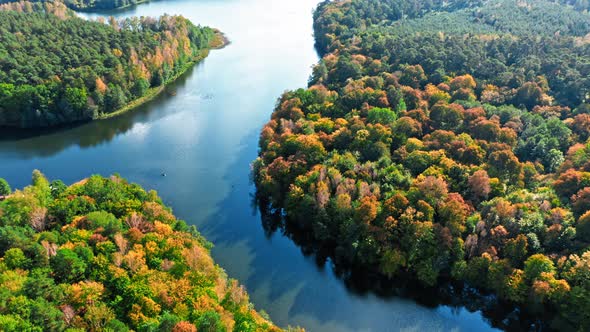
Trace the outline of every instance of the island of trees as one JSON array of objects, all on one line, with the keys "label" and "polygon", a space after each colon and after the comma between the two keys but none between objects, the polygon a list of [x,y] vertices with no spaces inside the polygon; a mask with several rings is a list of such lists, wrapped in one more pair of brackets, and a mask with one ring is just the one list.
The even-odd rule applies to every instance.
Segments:
[{"label": "island of trees", "polygon": [[158,18],[145,17],[117,20],[112,17],[108,20],[88,21],[78,17],[60,1],[33,2],[21,1],[0,5],[0,127],[45,127],[106,117],[132,108],[161,92],[166,84],[182,74],[196,62],[204,58],[212,47],[222,46],[224,40],[220,33],[214,29],[196,26],[183,17],[165,15]]},{"label": "island of trees", "polygon": [[269,321],[266,315],[255,311],[244,288],[235,280],[229,279],[224,271],[214,263],[209,253],[211,246],[196,230],[174,216],[154,191],[147,192],[117,176],[106,178],[94,176],[68,187],[61,181],[49,181],[38,171],[34,171],[31,186],[12,192],[7,182],[0,178],[0,330],[8,332],[27,331],[159,331],[185,332],[208,331],[212,332],[233,331],[282,331]]},{"label": "island of trees", "polygon": [[132,6],[146,2],[150,0],[65,0],[65,4],[70,8],[77,10],[87,11],[92,10],[96,10],[113,9],[127,7]]},{"label": "island of trees", "polygon": [[[68,7],[74,10],[79,11],[86,11],[105,10],[122,8],[136,5],[150,1],[148,0],[63,0],[64,4]],[[16,0],[0,0],[0,4],[13,2]],[[48,0],[29,0],[32,2],[44,2]]]},{"label": "island of trees", "polygon": [[261,130],[259,158],[252,165],[259,203],[285,217],[283,225],[303,231],[319,248],[329,253],[336,266],[377,274],[394,286],[412,278],[431,288],[449,280],[479,289],[517,306],[519,311],[537,315],[544,327],[582,332],[590,330],[590,54],[590,27],[589,2],[584,0],[445,0],[338,0],[322,2],[314,15],[315,38],[322,59],[314,69],[308,88],[285,93],[278,101],[270,122]]}]

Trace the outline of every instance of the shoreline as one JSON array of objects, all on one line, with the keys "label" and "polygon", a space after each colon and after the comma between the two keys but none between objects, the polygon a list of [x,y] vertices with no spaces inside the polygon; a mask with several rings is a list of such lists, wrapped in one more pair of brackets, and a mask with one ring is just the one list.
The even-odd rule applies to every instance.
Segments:
[{"label": "shoreline", "polygon": [[116,117],[134,110],[157,97],[166,89],[166,87],[173,83],[191,68],[208,57],[211,50],[217,50],[222,49],[229,45],[230,43],[229,39],[219,30],[215,29],[215,37],[211,42],[208,48],[200,51],[199,55],[195,56],[194,59],[186,63],[177,74],[173,76],[166,82],[159,86],[149,88],[147,93],[143,96],[135,99],[131,101],[121,108],[113,112],[100,115],[89,121],[100,121]]},{"label": "shoreline", "polygon": [[[65,198],[98,201],[107,193],[120,194],[111,200],[114,204],[101,205],[96,204],[81,212],[68,205],[57,204],[58,222],[45,223],[38,227],[26,223],[15,226],[16,233],[9,233],[6,238],[15,240],[11,248],[20,248],[18,244],[32,245],[37,243],[39,234],[45,231],[59,234],[48,241],[56,252],[55,256],[60,257],[60,250],[75,250],[70,246],[57,244],[71,243],[71,232],[87,232],[91,234],[103,234],[100,241],[94,241],[90,235],[76,238],[76,244],[93,251],[101,250],[101,243],[113,242],[131,244],[138,256],[149,252],[155,260],[155,264],[139,260],[136,265],[118,267],[116,261],[119,253],[112,249],[102,256],[108,264],[94,265],[80,263],[81,268],[75,271],[64,268],[44,261],[25,265],[5,265],[3,271],[22,272],[26,275],[38,268],[48,269],[50,284],[64,289],[76,291],[79,284],[87,282],[100,292],[120,292],[124,294],[121,301],[134,304],[122,307],[105,297],[96,297],[91,301],[70,302],[82,309],[72,310],[72,317],[79,317],[66,325],[83,330],[86,326],[86,310],[97,304],[109,313],[108,322],[118,320],[116,327],[123,326],[129,330],[144,323],[160,327],[164,324],[193,327],[181,331],[197,331],[196,326],[203,326],[202,320],[191,318],[206,312],[212,312],[215,317],[205,322],[213,322],[218,330],[232,330],[244,321],[257,331],[280,332],[284,330],[274,324],[265,312],[255,308],[244,287],[237,279],[233,279],[211,256],[212,243],[203,236],[197,229],[174,215],[170,208],[156,192],[115,174],[110,176],[91,175],[70,185],[63,184],[58,193],[45,200],[41,200],[45,192],[51,189],[50,180],[36,169],[32,176],[40,180],[30,185],[15,189],[15,196],[0,196],[9,200],[6,204],[10,204],[11,199],[25,199],[27,203],[22,207],[32,209],[46,209]],[[194,301],[194,306],[182,308],[183,319],[176,314],[157,311],[149,317],[142,314],[137,320],[123,321],[137,311],[136,306],[146,303],[171,307],[185,300]],[[9,331],[29,330],[28,325],[39,331],[52,322],[62,322],[62,316],[53,316],[40,322],[27,316],[22,319],[24,323]],[[63,306],[62,300],[43,295],[35,294],[22,296],[28,301],[44,301],[39,303],[58,312]],[[107,229],[97,222],[83,222],[93,215],[107,216],[113,230]],[[118,278],[130,280],[136,276],[141,276],[122,286],[108,282],[108,278]],[[155,276],[168,282],[169,286],[153,283],[144,276]],[[20,296],[22,290],[16,288],[7,290],[5,298]],[[133,291],[138,288],[150,290],[141,298],[135,297]],[[160,262],[182,266],[183,270],[179,273]],[[73,262],[86,262],[93,258],[74,254],[79,260]],[[128,206],[126,213],[116,216],[120,206]],[[27,282],[35,282],[44,276],[31,275]],[[150,245],[144,245],[143,236],[154,239]],[[26,237],[18,237],[20,242],[16,243],[18,232],[26,233]],[[7,314],[18,316],[18,308]],[[162,300],[161,292],[172,295]],[[173,283],[180,283],[184,286],[180,289]],[[170,250],[176,253],[173,257],[169,255]]]},{"label": "shoreline", "polygon": [[220,50],[232,43],[224,33],[214,28],[215,35],[208,48],[199,51],[199,54],[195,56],[192,60],[183,65],[179,72],[174,75],[161,85],[156,87],[150,87],[144,96],[131,100],[124,106],[113,112],[100,114],[94,118],[82,121],[73,121],[51,126],[28,127],[10,126],[0,126],[0,129],[5,129],[20,133],[29,131],[34,132],[40,130],[46,130],[50,131],[73,127],[87,123],[105,120],[119,116],[128,113],[145,104],[153,100],[165,91],[166,87],[175,82],[190,69],[197,64],[207,58],[212,50]]},{"label": "shoreline", "polygon": [[92,13],[102,11],[114,11],[124,9],[143,4],[150,2],[152,0],[140,0],[137,2],[132,4],[132,3],[122,6],[110,8],[106,8],[88,7],[85,8],[73,7],[68,6],[68,8],[77,12]]}]

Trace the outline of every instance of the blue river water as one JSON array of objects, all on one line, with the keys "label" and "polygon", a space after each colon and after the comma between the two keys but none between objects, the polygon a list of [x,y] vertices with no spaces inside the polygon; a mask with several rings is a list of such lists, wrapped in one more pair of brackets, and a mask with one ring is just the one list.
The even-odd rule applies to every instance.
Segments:
[{"label": "blue river water", "polygon": [[438,306],[426,307],[411,300],[397,297],[382,298],[370,292],[361,294],[350,289],[335,274],[330,266],[318,266],[314,258],[303,254],[300,248],[280,232],[269,234],[263,228],[260,215],[252,203],[254,188],[249,179],[251,161],[256,158],[258,133],[270,116],[277,99],[283,91],[306,86],[312,65],[317,61],[312,32],[312,12],[319,0],[167,0],[153,2],[117,11],[83,15],[90,18],[98,16],[158,16],[164,14],[182,14],[195,23],[220,28],[232,42],[226,48],[213,51],[208,58],[196,66],[155,100],[130,113],[115,118],[51,132],[6,135],[0,142],[0,177],[6,178],[14,188],[29,185],[32,169],[39,169],[50,178],[72,183],[93,174],[109,175],[116,173],[149,189],[156,189],[178,217],[196,226],[215,246],[212,253],[217,263],[246,286],[257,309],[266,311],[279,326],[303,326],[309,331],[487,331],[493,329],[480,312],[471,312],[461,307]]}]

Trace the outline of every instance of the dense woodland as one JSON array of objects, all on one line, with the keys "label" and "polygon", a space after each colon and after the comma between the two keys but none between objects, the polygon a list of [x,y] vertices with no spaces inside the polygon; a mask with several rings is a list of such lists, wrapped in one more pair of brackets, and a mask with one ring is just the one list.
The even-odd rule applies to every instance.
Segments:
[{"label": "dense woodland", "polygon": [[[351,72],[340,71],[330,76],[327,85],[381,71],[394,72],[406,64],[420,64],[429,78],[428,82],[436,85],[443,82],[445,76],[472,75],[477,79],[479,95],[489,84],[498,88],[498,98],[490,101],[494,104],[510,103],[516,106],[524,105],[529,108],[553,102],[574,108],[589,98],[590,88],[590,61],[587,55],[590,54],[590,17],[586,10],[581,11],[549,1],[524,1],[510,0],[478,1],[445,1],[441,12],[435,4],[429,6],[427,1],[365,1],[339,2],[332,4],[324,3],[316,13],[315,22],[318,47],[322,53],[331,53],[344,48],[348,50],[340,61],[348,61],[351,54],[361,54],[379,62],[380,67],[366,73],[350,68]],[[516,95],[517,90],[528,82],[536,83],[551,96],[552,100],[527,100]],[[343,6],[351,9],[342,19],[339,15]],[[319,71],[315,80],[324,78],[325,71]],[[544,82],[537,82],[540,75]]]},{"label": "dense woodland", "polygon": [[50,182],[36,170],[30,187],[12,192],[6,181],[0,178],[0,196],[9,195],[0,205],[0,331],[162,331],[185,332],[208,331],[212,332],[233,331],[281,331],[268,320],[255,311],[244,288],[237,281],[229,279],[223,270],[213,262],[209,252],[211,246],[194,228],[175,218],[170,209],[164,206],[154,191],[147,192],[117,176],[106,178],[95,176],[68,187],[61,181]]},{"label": "dense woodland", "polygon": [[76,10],[91,10],[112,9],[125,7],[134,5],[149,1],[150,0],[65,0],[65,4],[69,7]]},{"label": "dense woodland", "polygon": [[197,27],[183,17],[165,15],[159,18],[144,17],[92,22],[79,18],[61,2],[17,2],[0,5],[0,126],[23,127],[43,127],[78,121],[94,119],[116,111],[133,101],[153,93],[155,88],[162,86],[184,71],[197,60],[205,56],[218,35],[212,28]]},{"label": "dense woodland", "polygon": [[317,46],[323,56],[310,79],[310,88],[285,93],[277,103],[276,110],[260,135],[260,155],[253,166],[259,202],[284,216],[286,225],[302,230],[324,250],[328,251],[337,267],[346,267],[385,277],[393,287],[404,279],[414,279],[432,288],[447,280],[461,282],[519,306],[521,311],[537,315],[546,327],[576,331],[590,331],[590,108],[590,18],[587,1],[567,1],[483,0],[479,1],[339,0],[322,2],[314,15]]},{"label": "dense woodland", "polygon": [[[150,0],[63,0],[64,4],[68,7],[74,10],[81,11],[87,11],[111,9],[121,8],[135,5],[149,1]],[[16,0],[0,0],[0,4],[13,2]],[[31,2],[45,2],[49,0],[31,0]]]}]

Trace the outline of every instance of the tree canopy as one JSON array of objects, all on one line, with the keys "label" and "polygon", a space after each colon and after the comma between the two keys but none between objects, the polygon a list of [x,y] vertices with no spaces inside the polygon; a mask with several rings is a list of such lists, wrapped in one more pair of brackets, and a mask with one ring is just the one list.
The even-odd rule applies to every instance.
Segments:
[{"label": "tree canopy", "polygon": [[16,191],[0,204],[0,330],[9,332],[18,331],[282,331],[253,309],[246,291],[236,280],[229,279],[224,271],[214,263],[209,253],[211,246],[196,230],[174,216],[154,191],[147,192],[117,176],[106,178],[94,176],[68,187],[60,181],[49,182],[39,171],[34,172],[32,186]]},{"label": "tree canopy", "polygon": [[339,268],[358,269],[388,278],[392,285],[405,278],[416,279],[425,286],[436,287],[446,280],[465,283],[519,306],[522,313],[535,314],[544,325],[563,330],[590,330],[590,274],[585,273],[590,257],[590,158],[589,123],[590,18],[587,1],[547,1],[485,0],[479,1],[341,0],[321,2],[314,16],[315,39],[322,56],[310,79],[309,88],[285,92],[261,134],[259,157],[252,166],[260,206],[281,212],[287,225],[302,230]]},{"label": "tree canopy", "polygon": [[72,122],[89,120],[117,111],[128,103],[147,94],[149,89],[162,86],[184,71],[195,61],[205,56],[216,36],[216,31],[206,27],[197,27],[181,16],[172,16],[129,18],[119,21],[112,18],[108,20],[88,21],[78,17],[61,2],[40,2],[34,3],[22,1],[0,5],[0,126],[25,127],[37,127],[52,126]]},{"label": "tree canopy", "polygon": [[[68,7],[74,10],[81,11],[105,10],[112,9],[121,8],[125,7],[132,6],[143,3],[150,0],[63,0],[64,4]],[[0,0],[0,4],[12,2],[16,0]],[[33,2],[43,2],[48,0],[30,0]]]}]

